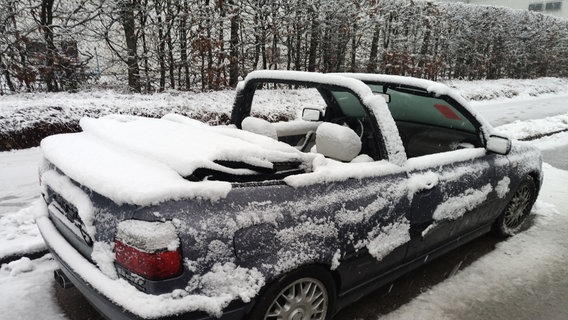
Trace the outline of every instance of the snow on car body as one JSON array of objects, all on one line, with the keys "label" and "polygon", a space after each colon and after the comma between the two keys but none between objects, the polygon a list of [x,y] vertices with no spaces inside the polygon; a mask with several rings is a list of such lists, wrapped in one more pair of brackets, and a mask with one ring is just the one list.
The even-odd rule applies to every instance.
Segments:
[{"label": "snow on car body", "polygon": [[[342,307],[420,264],[494,228],[507,235],[519,231],[542,183],[540,154],[529,146],[494,135],[493,129],[467,107],[464,100],[445,86],[419,79],[361,74],[332,75],[279,71],[259,71],[251,73],[238,87],[230,126],[211,127],[175,114],[159,119],[119,116],[81,120],[83,132],[49,137],[41,143],[46,160],[40,171],[47,214],[37,220],[40,230],[63,270],[57,274],[72,281],[102,313],[111,318],[156,318],[181,315],[193,320],[219,315],[227,319],[308,316],[323,320]],[[269,122],[252,117],[251,105],[256,92],[275,88],[293,90],[300,86],[322,96],[323,106],[305,108],[314,121]],[[282,308],[280,298],[306,289],[310,294]]]}]

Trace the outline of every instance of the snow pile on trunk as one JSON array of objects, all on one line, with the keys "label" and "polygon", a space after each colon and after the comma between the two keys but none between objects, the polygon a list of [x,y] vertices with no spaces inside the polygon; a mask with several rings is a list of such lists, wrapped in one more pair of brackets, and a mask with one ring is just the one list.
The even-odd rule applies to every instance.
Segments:
[{"label": "snow pile on trunk", "polygon": [[286,144],[271,140],[266,140],[258,144],[247,141],[247,134],[250,138],[251,133],[233,128],[186,125],[162,119],[142,118],[124,122],[106,118],[93,119],[89,118],[82,118],[80,125],[86,133],[106,142],[163,163],[183,176],[190,175],[196,168],[206,168],[236,174],[250,173],[246,171],[238,172],[214,163],[217,160],[240,162],[253,166],[272,169],[273,162],[294,161],[302,162],[302,154],[292,147]]},{"label": "snow pile on trunk", "polygon": [[[273,169],[273,162],[304,162],[306,156],[293,147],[275,140],[231,127],[211,127],[188,122],[184,123],[181,119],[172,116],[166,119],[119,117],[95,119],[85,118],[80,122],[85,132],[52,136],[42,140],[42,149],[46,158],[69,177],[120,204],[125,203],[147,205],[172,199],[191,198],[197,197],[215,200],[226,196],[230,189],[229,183],[214,181],[190,182],[183,178],[198,168],[206,168],[232,174],[254,174],[253,170],[224,167],[214,161],[222,160],[245,164],[250,167]],[[178,119],[173,122],[167,119]]]}]

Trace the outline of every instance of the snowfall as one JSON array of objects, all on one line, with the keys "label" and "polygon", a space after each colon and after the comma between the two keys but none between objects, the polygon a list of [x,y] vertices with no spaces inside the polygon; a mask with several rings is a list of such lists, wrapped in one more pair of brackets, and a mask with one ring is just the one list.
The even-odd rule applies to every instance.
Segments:
[{"label": "snowfall", "polygon": [[[376,319],[463,319],[472,313],[484,314],[486,305],[498,306],[498,297],[509,296],[518,291],[539,292],[538,287],[559,279],[568,279],[568,191],[568,81],[560,79],[542,79],[532,81],[472,82],[458,81],[447,84],[458,89],[468,99],[472,100],[471,105],[501,132],[515,139],[527,139],[545,153],[555,155],[553,161],[544,164],[544,185],[533,209],[534,221],[529,229],[496,245],[495,249],[449,278],[429,288],[408,303],[387,315],[377,315]],[[0,261],[9,261],[0,266],[0,319],[68,319],[55,296],[55,285],[52,273],[58,267],[48,253],[38,258],[34,253],[41,253],[46,249],[35,223],[35,214],[42,207],[39,198],[38,173],[41,151],[38,147],[24,150],[0,152]],[[124,105],[143,103],[147,108],[179,99],[179,94],[170,99],[161,96],[149,102],[152,98],[142,97],[138,100],[109,92],[80,94],[79,99],[70,95],[48,96],[37,94],[9,96],[0,102],[0,116],[19,108],[41,107],[59,101],[73,101],[74,107],[82,103],[91,107],[99,105],[103,108],[115,100],[122,100]],[[232,98],[229,92],[194,95],[192,102],[204,100],[206,110],[226,112]],[[538,313],[542,319],[554,319],[554,302],[558,297],[538,297],[543,301],[552,301],[551,305]],[[491,314],[485,314],[482,318],[491,318]],[[104,102],[99,101],[104,95]]]}]

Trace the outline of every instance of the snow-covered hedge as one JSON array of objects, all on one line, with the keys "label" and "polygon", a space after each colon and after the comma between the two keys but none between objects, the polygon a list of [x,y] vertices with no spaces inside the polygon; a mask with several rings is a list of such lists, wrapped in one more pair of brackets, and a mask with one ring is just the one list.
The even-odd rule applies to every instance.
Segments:
[{"label": "snow-covered hedge", "polygon": [[[3,19],[11,22],[10,31],[0,35],[0,47],[5,49],[0,57],[1,65],[7,65],[0,74],[0,93],[28,90],[74,90],[97,76],[95,61],[103,68],[103,74],[114,72],[121,75],[119,87],[128,84],[135,91],[153,92],[170,89],[193,90],[216,90],[234,85],[238,79],[257,69],[284,69],[329,72],[373,72],[415,76],[430,79],[464,79],[533,78],[547,76],[568,77],[568,20],[536,12],[491,6],[416,0],[319,0],[217,1],[205,6],[201,0],[187,0],[183,6],[176,2],[147,1],[145,6],[128,7],[137,19],[131,22],[137,47],[126,50],[124,29],[121,23],[116,23],[116,12],[121,11],[120,1],[77,11],[70,0],[62,0],[53,17],[53,25],[66,27],[44,28],[26,1],[4,1],[0,6],[0,12],[13,12],[16,17]],[[54,39],[53,49],[46,50],[45,39]],[[88,63],[89,56],[91,71],[83,70],[82,64]],[[78,63],[69,64],[69,58],[79,59]],[[165,14],[164,27],[158,22]],[[69,21],[85,21],[81,23],[69,25]],[[125,59],[131,57],[129,69]],[[114,43],[111,51],[106,44]],[[107,32],[88,32],[101,29]]]},{"label": "snow-covered hedge", "polygon": [[[234,91],[224,91],[201,93],[170,91],[165,93],[149,95],[119,93],[112,91],[85,91],[77,93],[26,93],[4,96],[0,103],[0,151],[38,146],[41,139],[49,135],[60,133],[80,131],[79,120],[85,116],[97,118],[109,114],[123,114],[143,116],[158,118],[170,113],[174,113],[184,115],[212,125],[228,124],[234,98]],[[261,116],[273,120],[286,120],[296,117],[295,111],[290,109],[274,109],[269,105],[263,108]],[[299,107],[312,97],[299,95],[293,100]],[[271,98],[262,94],[256,94],[255,101],[262,105],[265,100]]]},{"label": "snow-covered hedge", "polygon": [[5,96],[0,103],[0,150],[20,149],[39,145],[42,138],[52,134],[79,131],[79,120],[85,116],[97,118],[109,114],[126,114],[153,117],[160,117],[168,113],[176,113],[184,115],[212,124],[227,123],[230,117],[230,112],[234,93],[227,91],[222,91],[211,94],[198,94],[171,92],[162,94],[144,95],[121,94],[110,91],[100,92],[60,93],[52,94],[22,94]]}]

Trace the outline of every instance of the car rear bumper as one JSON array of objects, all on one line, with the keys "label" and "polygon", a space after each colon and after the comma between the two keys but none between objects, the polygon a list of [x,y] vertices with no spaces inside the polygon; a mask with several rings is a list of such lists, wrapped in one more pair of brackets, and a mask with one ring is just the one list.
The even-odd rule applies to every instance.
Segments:
[{"label": "car rear bumper", "polygon": [[[205,312],[201,311],[177,312],[175,311],[170,314],[162,313],[158,316],[141,316],[128,309],[128,306],[120,305],[112,300],[91,284],[96,282],[85,280],[76,270],[82,270],[82,273],[88,272],[90,280],[97,278],[103,279],[103,277],[111,281],[115,281],[108,278],[78,252],[73,249],[57,231],[52,223],[47,216],[37,218],[37,224],[48,247],[53,256],[59,264],[63,273],[94,307],[100,313],[106,318],[116,320],[149,319],[169,319],[206,320],[210,319],[233,320],[243,319],[247,312],[250,310],[251,304],[246,304],[234,301],[223,309],[223,313],[218,317],[212,316]],[[160,309],[160,296],[148,295],[147,301],[151,301],[155,297],[155,308]],[[87,266],[91,266],[91,268],[84,268]]]}]

